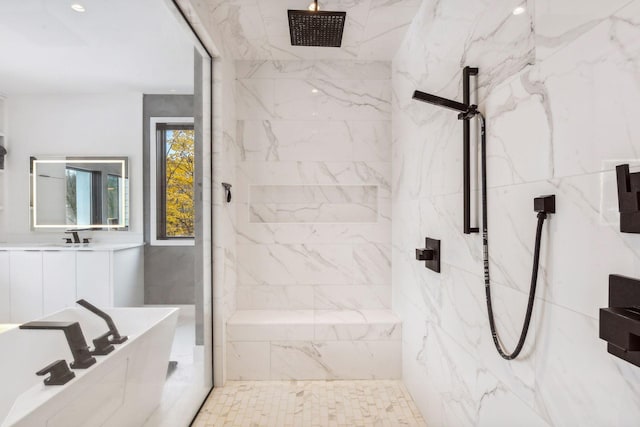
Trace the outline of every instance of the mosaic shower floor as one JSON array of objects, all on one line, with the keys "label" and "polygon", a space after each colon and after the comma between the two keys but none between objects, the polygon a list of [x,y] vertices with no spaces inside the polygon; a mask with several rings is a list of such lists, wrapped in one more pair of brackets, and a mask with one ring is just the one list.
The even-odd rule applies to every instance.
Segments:
[{"label": "mosaic shower floor", "polygon": [[194,427],[224,426],[261,427],[325,427],[385,426],[394,427],[401,426],[422,427],[426,425],[409,394],[401,381],[389,380],[367,380],[365,381],[230,381],[223,387],[214,389],[193,424]]}]

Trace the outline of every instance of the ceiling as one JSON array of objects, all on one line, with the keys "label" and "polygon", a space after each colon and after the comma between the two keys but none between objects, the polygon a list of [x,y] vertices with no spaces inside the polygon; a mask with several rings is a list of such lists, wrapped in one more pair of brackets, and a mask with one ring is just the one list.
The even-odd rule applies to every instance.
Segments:
[{"label": "ceiling", "polygon": [[312,0],[211,0],[213,23],[220,29],[226,46],[235,59],[243,60],[332,59],[387,60],[392,59],[421,3],[421,0],[319,0],[320,10],[331,11],[346,11],[347,15],[341,48],[291,46],[289,33],[287,9],[307,9]]},{"label": "ceiling", "polygon": [[[179,22],[164,0],[1,0],[0,5],[0,93],[7,95],[17,94],[70,93],[93,93],[127,91],[150,93],[193,93],[193,42],[186,26]],[[81,14],[71,9],[71,3],[81,3],[87,10]]]}]

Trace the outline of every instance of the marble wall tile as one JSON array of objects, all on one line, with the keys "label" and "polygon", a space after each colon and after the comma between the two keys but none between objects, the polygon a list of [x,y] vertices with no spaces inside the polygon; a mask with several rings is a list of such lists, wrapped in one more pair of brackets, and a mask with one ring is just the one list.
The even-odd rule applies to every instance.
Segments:
[{"label": "marble wall tile", "polygon": [[[598,338],[598,309],[607,305],[608,274],[617,273],[640,278],[637,235],[619,233],[614,166],[628,161],[635,168],[640,148],[634,125],[637,112],[640,1],[625,1],[577,6],[573,1],[528,0],[524,15],[510,15],[519,2],[497,1],[463,7],[457,2],[423,2],[392,65],[392,281],[393,309],[403,321],[403,378],[426,419],[434,425],[633,425],[640,407],[637,397],[640,383],[634,367],[606,353],[606,343]],[[481,236],[462,234],[461,128],[450,112],[410,100],[412,91],[418,89],[461,100],[460,68],[466,64],[480,67],[479,92],[480,109],[488,118],[489,249],[493,304],[498,331],[508,351],[516,344],[526,309],[533,255],[536,219],[531,198],[546,194],[556,194],[557,210],[545,223],[534,312],[525,348],[518,359],[506,362],[496,353],[488,324],[483,283]],[[424,235],[442,239],[442,274],[426,271],[414,259],[413,249],[421,246]],[[479,193],[474,182],[472,196],[472,225],[477,224]]]},{"label": "marble wall tile", "polygon": [[306,309],[314,309],[314,287],[305,285],[284,286],[264,285],[254,285],[250,286],[240,285],[237,288],[237,310],[275,309],[287,310]]},{"label": "marble wall tile", "polygon": [[565,426],[580,424],[630,426],[636,424],[640,413],[640,375],[637,368],[611,355],[606,352],[606,343],[598,338],[598,320],[546,302],[542,307],[541,329],[537,341],[538,351],[544,356],[536,359],[536,410],[546,418],[550,425]]},{"label": "marble wall tile", "polygon": [[364,340],[368,341],[391,340],[400,340],[402,336],[402,327],[399,319],[386,310],[362,310],[358,311],[346,310],[316,310],[314,325],[314,340],[319,341],[357,341]]},{"label": "marble wall tile", "polygon": [[237,169],[239,187],[237,191],[240,201],[247,201],[249,185],[256,183],[267,183],[271,185],[310,184],[326,185],[347,184],[370,184],[378,186],[380,197],[386,197],[391,193],[390,178],[391,166],[390,162],[348,162],[286,161],[288,162],[240,162]]},{"label": "marble wall tile", "polygon": [[[602,171],[604,159],[638,159],[637,141],[639,137],[634,127],[629,128],[627,124],[636,117],[639,111],[635,101],[640,94],[636,71],[640,60],[640,37],[639,6],[636,1],[613,16],[599,24],[563,49],[562,54],[556,55],[540,63],[532,75],[532,80],[546,89],[550,111],[553,115],[554,166],[555,176],[563,176]],[[576,151],[574,144],[569,144],[564,141],[580,141],[581,150]]]},{"label": "marble wall tile", "polygon": [[387,285],[313,285],[314,299],[314,309],[319,310],[326,310],[328,309],[339,310],[382,309],[391,307],[391,287]]},{"label": "marble wall tile", "polygon": [[226,344],[227,356],[227,379],[232,380],[243,380],[247,379],[258,380],[266,380],[270,379],[270,346],[269,342],[229,342]]},{"label": "marble wall tile", "polygon": [[285,117],[292,120],[388,120],[390,113],[390,95],[389,86],[380,84],[378,80],[334,80],[330,79],[290,80],[278,79],[273,81],[275,88],[275,113],[277,117]]},{"label": "marble wall tile", "polygon": [[237,93],[237,120],[250,119],[271,119],[277,117],[274,109],[275,95],[275,84],[273,80],[257,79],[237,79],[236,89]]},{"label": "marble wall tile", "polygon": [[378,192],[376,186],[297,186],[293,185],[283,186],[267,186],[255,185],[250,187],[249,221],[260,223],[306,223],[377,222]]},{"label": "marble wall tile", "polygon": [[573,0],[537,0],[529,3],[535,6],[535,22],[536,60],[543,60],[556,53],[606,19],[617,10],[632,2],[632,0],[615,0],[604,2],[584,2]]},{"label": "marble wall tile", "polygon": [[391,131],[390,121],[369,120],[347,121],[340,120],[327,122],[286,120],[243,120],[238,122],[243,161],[342,161],[346,160],[382,162],[389,161],[388,150]]},{"label": "marble wall tile", "polygon": [[238,245],[238,258],[244,261],[238,265],[238,279],[241,284],[273,284],[277,285],[290,284],[312,284],[316,283],[339,284],[352,284],[353,264],[353,251],[349,245]]},{"label": "marble wall tile", "polygon": [[385,4],[380,2],[372,3],[367,20],[367,24],[362,34],[362,41],[360,45],[359,54],[367,57],[381,59],[392,58],[398,46],[402,40],[415,14],[417,6],[416,4],[407,4],[407,7],[397,7],[390,3]]},{"label": "marble wall tile", "polygon": [[336,80],[391,80],[391,65],[389,61],[359,61],[355,60],[341,61],[330,60],[316,61],[289,61],[255,60],[253,61],[236,61],[238,78],[265,79],[305,79],[320,78]]},{"label": "marble wall tile", "polygon": [[[398,341],[330,341],[322,342],[289,341],[285,342],[272,342],[271,347],[271,379],[392,379],[401,377],[401,354]],[[354,364],[355,359],[358,363]]]},{"label": "marble wall tile", "polygon": [[[238,224],[238,243],[243,244],[251,243],[260,244],[270,244],[277,243],[286,244],[307,242],[311,244],[324,243],[332,243],[338,241],[346,243],[384,243],[389,242],[391,238],[390,221],[385,220],[369,224],[284,224],[270,223],[272,224],[242,222]],[[243,209],[248,210],[245,206]]]},{"label": "marble wall tile", "polygon": [[[390,155],[391,133],[390,63],[379,61],[340,61],[285,60],[281,61],[237,61],[238,85],[237,140],[239,144],[236,191],[237,215],[239,307],[267,308],[308,307],[310,303],[314,309],[377,309],[390,307],[391,257],[391,162]],[[366,20],[368,7],[349,3]]]},{"label": "marble wall tile", "polygon": [[227,323],[227,338],[230,342],[235,341],[263,341],[312,340],[314,337],[314,314],[312,310],[298,310],[294,311],[290,310],[251,310],[247,311],[237,311]]}]

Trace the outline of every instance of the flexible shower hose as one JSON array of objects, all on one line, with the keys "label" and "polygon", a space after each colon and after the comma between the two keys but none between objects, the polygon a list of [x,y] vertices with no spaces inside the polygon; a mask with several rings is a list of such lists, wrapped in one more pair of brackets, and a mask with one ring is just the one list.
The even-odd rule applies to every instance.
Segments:
[{"label": "flexible shower hose", "polygon": [[534,303],[539,263],[541,236],[544,221],[547,216],[546,212],[539,212],[537,216],[538,220],[537,225],[531,281],[527,309],[524,321],[518,342],[513,352],[509,353],[504,350],[498,335],[495,323],[491,300],[489,264],[488,239],[487,214],[487,188],[486,165],[486,126],[484,116],[478,112],[481,125],[481,159],[482,175],[481,179],[482,191],[482,225],[484,276],[486,299],[490,328],[494,344],[501,357],[507,360],[515,359],[520,353],[524,345],[528,331]]}]

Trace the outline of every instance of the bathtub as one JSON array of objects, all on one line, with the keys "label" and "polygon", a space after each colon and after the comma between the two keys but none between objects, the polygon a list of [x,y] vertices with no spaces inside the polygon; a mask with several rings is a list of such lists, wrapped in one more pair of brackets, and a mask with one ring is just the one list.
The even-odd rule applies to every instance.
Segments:
[{"label": "bathtub", "polygon": [[[45,426],[49,427],[96,426],[140,427],[160,402],[167,371],[168,361],[179,310],[172,308],[111,308],[105,310],[113,319],[121,335],[128,335],[128,341],[115,346],[115,350],[105,356],[96,356],[97,363],[85,370],[73,370],[76,377],[63,386],[44,386],[42,378],[34,373],[57,359],[73,361],[63,331],[21,330],[16,327],[6,328],[0,334],[0,426],[32,427]],[[88,345],[92,348],[92,340],[107,331],[106,323],[94,314],[82,308],[69,308],[38,320],[65,321],[79,321]]]}]

